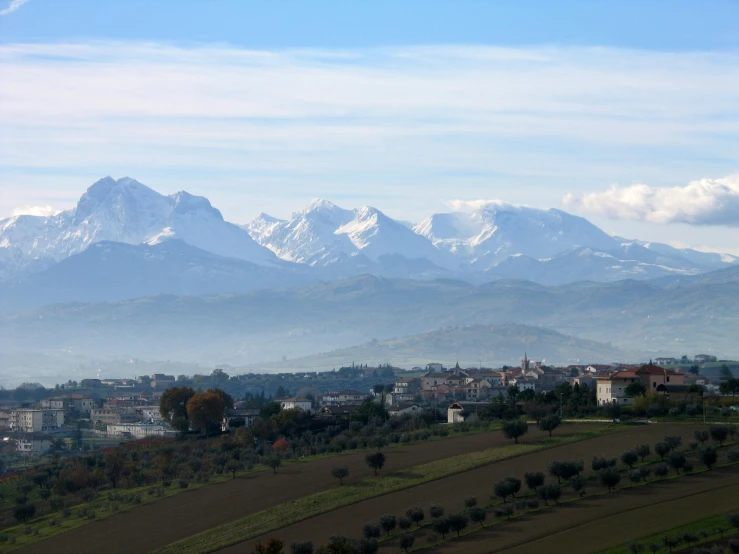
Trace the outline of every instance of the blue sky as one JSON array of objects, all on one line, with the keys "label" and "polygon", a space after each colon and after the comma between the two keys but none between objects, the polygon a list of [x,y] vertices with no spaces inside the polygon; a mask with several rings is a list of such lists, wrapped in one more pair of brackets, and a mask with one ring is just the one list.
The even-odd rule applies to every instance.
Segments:
[{"label": "blue sky", "polygon": [[209,197],[228,219],[243,223],[261,210],[283,217],[318,195],[348,207],[370,203],[398,218],[417,220],[454,200],[497,199],[539,207],[561,207],[585,215],[611,233],[704,248],[737,251],[739,206],[739,124],[739,2],[447,1],[193,1],[1,0],[0,29],[0,218],[19,210],[68,209],[88,185],[102,175],[131,176],[167,194],[182,189]]}]

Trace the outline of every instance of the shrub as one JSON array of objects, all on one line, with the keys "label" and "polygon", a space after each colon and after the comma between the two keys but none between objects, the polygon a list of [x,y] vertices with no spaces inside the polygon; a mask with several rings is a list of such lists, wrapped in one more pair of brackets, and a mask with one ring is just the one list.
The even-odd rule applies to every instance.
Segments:
[{"label": "shrub", "polygon": [[477,501],[476,497],[472,496],[469,496],[464,499],[464,504],[466,508],[471,508],[477,505]]},{"label": "shrub", "polygon": [[178,481],[180,489],[184,489],[188,488],[190,483],[188,479],[184,478],[182,478]]}]

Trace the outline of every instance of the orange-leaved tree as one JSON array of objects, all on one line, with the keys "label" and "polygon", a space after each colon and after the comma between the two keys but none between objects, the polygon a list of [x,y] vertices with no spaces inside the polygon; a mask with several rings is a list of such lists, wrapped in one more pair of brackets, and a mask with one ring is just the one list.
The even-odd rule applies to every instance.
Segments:
[{"label": "orange-leaved tree", "polygon": [[211,431],[217,429],[224,415],[225,409],[225,404],[223,399],[219,394],[212,392],[202,392],[194,395],[187,403],[187,413],[191,426],[204,432]]}]

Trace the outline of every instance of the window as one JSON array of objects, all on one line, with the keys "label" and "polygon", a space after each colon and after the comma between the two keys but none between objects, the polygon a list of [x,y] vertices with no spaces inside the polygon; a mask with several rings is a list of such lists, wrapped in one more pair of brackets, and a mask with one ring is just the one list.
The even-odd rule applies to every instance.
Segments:
[{"label": "window", "polygon": [[654,382],[652,384],[654,389],[655,387],[656,389],[656,382]]},{"label": "window", "polygon": [[668,375],[666,378],[667,383],[668,382],[670,382],[670,378]]}]

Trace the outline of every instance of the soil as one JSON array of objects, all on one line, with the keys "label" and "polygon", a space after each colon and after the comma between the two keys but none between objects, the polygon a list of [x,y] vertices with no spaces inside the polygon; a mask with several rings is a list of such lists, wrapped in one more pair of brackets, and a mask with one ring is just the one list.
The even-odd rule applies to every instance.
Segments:
[{"label": "soil", "polygon": [[[276,536],[288,545],[296,541],[310,540],[316,545],[324,544],[332,534],[340,534],[352,537],[360,537],[364,523],[376,522],[380,515],[390,513],[401,516],[409,506],[419,506],[427,510],[432,503],[442,504],[450,512],[461,510],[465,496],[475,496],[482,505],[488,502],[495,482],[509,476],[523,477],[524,472],[542,471],[546,474],[549,463],[554,460],[583,459],[588,467],[593,455],[617,456],[639,443],[653,444],[667,435],[681,435],[685,444],[691,440],[696,427],[679,424],[654,424],[630,429],[619,433],[524,455],[376,498],[369,499],[341,509],[304,520],[258,538],[224,549],[222,553],[237,554],[252,553],[257,542],[266,542],[270,536]],[[553,525],[549,533],[592,520],[599,509],[611,510],[611,498],[578,503],[571,507],[548,510],[534,521],[515,520],[496,529],[493,535],[478,540],[474,535],[459,542],[451,541],[438,551],[451,551],[471,554],[496,551],[518,544],[530,532],[535,539],[542,528],[542,522],[551,519],[562,521],[561,526]],[[629,510],[652,504],[675,494],[669,482],[651,487],[646,487],[634,493],[613,493],[614,497],[636,498],[622,509]],[[726,485],[739,478],[733,473],[717,473],[717,477],[688,477],[685,482],[696,483],[694,492],[701,492],[711,488],[717,480]],[[399,552],[394,540],[382,544],[381,552]],[[560,516],[561,512],[578,516],[569,518]],[[588,485],[588,490],[600,492],[594,485]],[[558,552],[558,548],[540,552]],[[415,547],[424,543],[418,538]],[[525,549],[517,552],[533,552]]]},{"label": "soil", "polygon": [[[208,486],[156,501],[70,531],[19,550],[20,552],[46,554],[51,550],[56,554],[76,554],[85,553],[128,554],[147,553],[192,535],[270,507],[337,486],[337,479],[331,476],[331,469],[340,465],[349,466],[350,476],[343,481],[349,484],[369,477],[374,473],[365,463],[366,450],[351,454],[330,457],[303,463],[287,465],[278,469],[276,475],[269,471]],[[510,443],[499,430],[386,449],[387,460],[383,472],[389,473],[449,457]],[[529,432],[520,442],[527,442],[543,438],[546,434],[531,426]],[[588,424],[568,424],[561,429],[573,432],[588,429]]]}]

